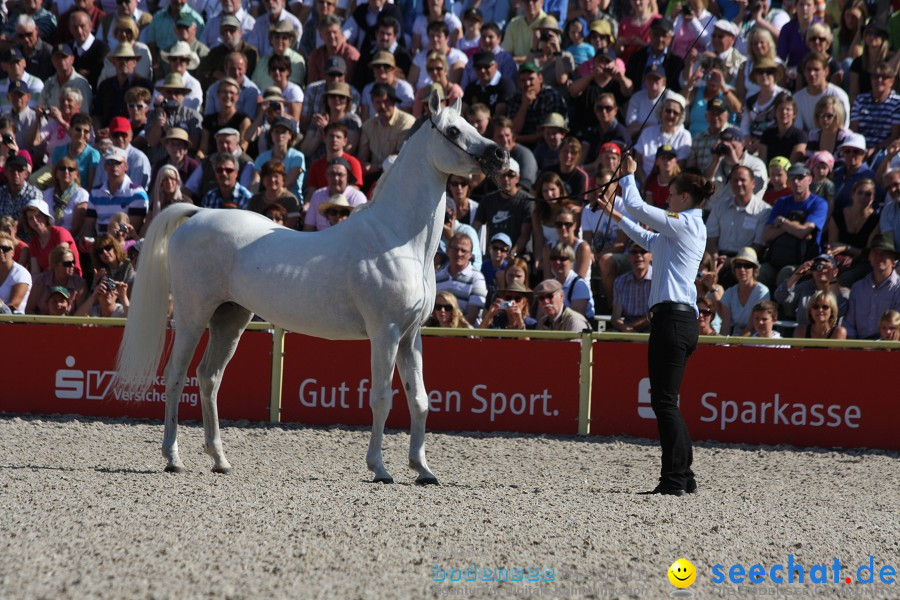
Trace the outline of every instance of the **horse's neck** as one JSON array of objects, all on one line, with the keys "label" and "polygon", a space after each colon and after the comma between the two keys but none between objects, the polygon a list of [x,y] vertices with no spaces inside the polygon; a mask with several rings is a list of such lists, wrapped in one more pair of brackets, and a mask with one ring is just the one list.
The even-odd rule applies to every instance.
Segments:
[{"label": "horse's neck", "polygon": [[[420,130],[407,141],[400,158],[385,173],[372,200],[372,209],[383,215],[389,228],[405,241],[411,241],[420,238],[427,251],[428,260],[433,255],[439,242],[443,223],[443,212],[438,213],[442,205],[448,175],[438,171],[427,162],[427,142],[430,137]],[[426,122],[421,128],[428,127]]]}]

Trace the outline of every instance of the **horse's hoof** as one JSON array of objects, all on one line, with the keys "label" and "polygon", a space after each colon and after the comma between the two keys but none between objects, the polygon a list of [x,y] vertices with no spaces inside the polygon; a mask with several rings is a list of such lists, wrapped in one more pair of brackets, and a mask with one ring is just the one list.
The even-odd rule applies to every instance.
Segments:
[{"label": "horse's hoof", "polygon": [[432,475],[428,476],[418,476],[415,483],[419,485],[439,485],[439,482],[435,476]]},{"label": "horse's hoof", "polygon": [[226,474],[231,474],[233,470],[231,467],[213,467],[211,472],[228,475]]},{"label": "horse's hoof", "polygon": [[386,477],[374,478],[373,483],[393,484],[394,482],[393,478],[389,476],[384,476]]},{"label": "horse's hoof", "polygon": [[187,472],[187,469],[183,466],[171,465],[167,465],[164,470],[165,472],[172,473],[177,473],[179,474]]}]

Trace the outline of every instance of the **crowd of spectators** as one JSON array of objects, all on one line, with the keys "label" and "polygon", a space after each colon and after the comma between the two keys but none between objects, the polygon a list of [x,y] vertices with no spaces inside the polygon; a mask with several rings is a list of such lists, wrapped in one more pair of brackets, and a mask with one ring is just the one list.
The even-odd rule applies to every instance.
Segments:
[{"label": "crowd of spectators", "polygon": [[895,236],[900,224],[900,2],[784,0],[778,7],[769,0],[356,0],[10,0],[0,8],[0,311],[38,314],[125,315],[143,237],[154,216],[174,202],[260,213],[292,229],[313,232],[338,225],[368,199],[376,182],[429,113],[428,98],[435,92],[449,105],[461,100],[464,115],[475,128],[510,152],[509,169],[497,178],[449,176],[445,222],[435,267],[438,292],[431,323],[455,327],[580,330],[607,314],[609,327],[626,332],[645,332],[653,255],[629,240],[599,207],[598,194],[614,197],[622,153],[635,151],[643,200],[666,210],[670,181],[682,171],[694,171],[715,183],[716,192],[705,207],[708,252],[697,278],[701,328],[705,334],[774,336],[779,319],[798,323],[787,335],[833,338],[896,338],[900,293]]}]

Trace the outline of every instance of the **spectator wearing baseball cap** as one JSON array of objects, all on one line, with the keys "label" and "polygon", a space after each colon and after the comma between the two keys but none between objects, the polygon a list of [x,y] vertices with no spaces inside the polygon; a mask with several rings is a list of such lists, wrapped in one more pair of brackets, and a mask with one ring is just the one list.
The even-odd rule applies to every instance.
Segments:
[{"label": "spectator wearing baseball cap", "polygon": [[809,321],[810,300],[817,291],[829,292],[835,295],[837,302],[837,309],[836,316],[841,319],[845,317],[849,308],[849,289],[840,287],[837,280],[839,270],[835,260],[829,253],[823,253],[804,263],[787,278],[779,284],[773,295],[774,299],[780,304],[785,318],[794,318],[800,326],[805,326]]},{"label": "spectator wearing baseball cap", "polygon": [[8,81],[7,98],[9,105],[8,115],[13,122],[17,146],[21,148],[26,148],[30,151],[36,151],[33,146],[34,138],[34,128],[39,118],[38,113],[28,105],[31,98],[31,91],[23,80]]},{"label": "spectator wearing baseball cap", "polygon": [[[115,213],[123,211],[128,214],[129,222],[135,231],[140,231],[149,207],[149,199],[144,187],[129,178],[129,162],[126,150],[114,144],[105,153],[102,158],[102,165],[96,178],[100,182],[91,190],[82,232],[82,237],[94,237],[98,234],[106,233],[111,218]],[[109,128],[119,130],[123,125],[114,121]]]},{"label": "spectator wearing baseball cap", "polygon": [[[115,117],[109,121],[108,132],[114,146],[121,149],[126,153],[127,173],[131,181],[145,190],[149,187],[151,176],[151,165],[147,156],[131,144],[133,133],[130,122],[124,117]],[[98,168],[93,183],[95,187],[105,184],[107,172],[104,168]],[[134,228],[139,231],[139,227]]]},{"label": "spectator wearing baseball cap", "polygon": [[[843,163],[835,168],[833,180],[837,189],[834,204],[833,210],[843,209],[852,203],[851,191],[856,182],[861,179],[877,179],[875,172],[866,162],[867,150],[866,138],[862,135],[857,133],[852,133],[847,136],[837,151],[843,159]],[[884,190],[879,187],[876,204],[880,205],[884,195]]]},{"label": "spectator wearing baseball cap", "polygon": [[589,149],[585,158],[585,170],[591,174],[595,173],[600,166],[599,162],[602,148],[609,143],[616,145],[621,149],[631,144],[632,138],[630,131],[617,117],[618,113],[618,103],[615,95],[610,92],[599,92],[591,108],[593,116],[593,123],[580,138],[587,144]]},{"label": "spectator wearing baseball cap", "polygon": [[9,76],[0,83],[0,111],[7,112],[10,108],[7,92],[11,81],[22,81],[30,91],[32,98],[29,105],[33,108],[37,107],[36,101],[43,89],[44,85],[43,81],[34,75],[26,71],[26,62],[21,50],[18,46],[14,46],[0,54],[0,61],[3,65],[3,69]]},{"label": "spectator wearing baseball cap", "polygon": [[[27,152],[19,150],[17,154],[6,159],[4,167],[4,185],[0,185],[0,217],[8,215],[18,220],[27,204],[33,201],[43,201],[41,192],[27,181],[31,173],[31,162]],[[4,150],[8,149],[5,143],[1,145]],[[4,136],[10,132],[3,132]]]},{"label": "spectator wearing baseball cap", "polygon": [[729,88],[735,85],[741,67],[748,59],[734,47],[741,30],[738,24],[727,19],[719,19],[715,23],[710,42],[712,51],[724,62],[725,83]]},{"label": "spectator wearing baseball cap", "polygon": [[475,78],[469,83],[464,92],[464,99],[469,106],[480,102],[490,107],[493,115],[506,115],[508,111],[508,102],[516,93],[516,82],[503,76],[499,69],[497,59],[493,52],[487,51],[479,51],[471,58],[474,65]]},{"label": "spectator wearing baseball cap", "polygon": [[50,61],[54,70],[54,74],[43,81],[44,86],[38,98],[38,104],[45,106],[58,106],[61,89],[65,86],[75,87],[82,93],[82,103],[80,107],[82,112],[89,112],[92,102],[93,91],[90,84],[84,76],[73,69],[74,57],[71,47],[67,44],[58,44],[53,47]]},{"label": "spectator wearing baseball cap", "polygon": [[356,112],[361,100],[359,91],[349,83],[347,75],[347,64],[342,56],[330,56],[325,61],[325,79],[308,84],[306,88],[299,123],[301,132],[306,133],[315,114],[322,114],[326,112],[326,89],[329,84],[338,83],[347,83],[349,87],[351,100],[350,107],[350,112]]},{"label": "spectator wearing baseball cap", "polygon": [[539,66],[531,61],[526,61],[520,66],[517,84],[518,92],[509,100],[509,115],[514,125],[513,129],[519,143],[532,147],[541,139],[542,134],[538,127],[553,113],[567,114],[568,108],[562,95],[554,88],[546,84]]},{"label": "spectator wearing baseball cap", "polygon": [[582,314],[564,305],[563,287],[558,280],[552,279],[546,279],[537,285],[533,292],[537,300],[542,315],[538,322],[538,330],[581,332],[592,327]]},{"label": "spectator wearing baseball cap", "polygon": [[497,190],[487,194],[480,201],[472,226],[476,231],[480,231],[483,224],[487,226],[488,239],[492,239],[496,233],[506,233],[514,242],[510,253],[513,258],[523,251],[531,238],[533,201],[529,195],[519,189],[520,169],[518,162],[510,157],[508,170],[500,176]]}]

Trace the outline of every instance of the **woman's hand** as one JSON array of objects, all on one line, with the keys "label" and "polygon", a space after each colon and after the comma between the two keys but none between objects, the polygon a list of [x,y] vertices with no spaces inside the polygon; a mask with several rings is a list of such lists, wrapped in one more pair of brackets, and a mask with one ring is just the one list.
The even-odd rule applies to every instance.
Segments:
[{"label": "woman's hand", "polygon": [[632,175],[636,172],[637,168],[637,162],[630,153],[623,156],[623,168],[627,176],[628,175]]}]

